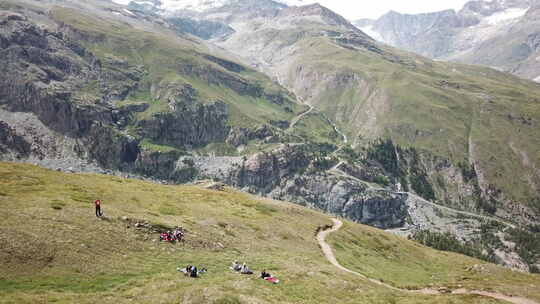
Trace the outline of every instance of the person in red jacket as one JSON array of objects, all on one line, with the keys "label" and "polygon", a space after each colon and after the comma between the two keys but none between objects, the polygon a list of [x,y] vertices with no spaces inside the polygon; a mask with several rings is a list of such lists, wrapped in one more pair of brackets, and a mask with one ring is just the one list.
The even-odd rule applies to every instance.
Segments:
[{"label": "person in red jacket", "polygon": [[99,217],[103,216],[103,214],[101,210],[101,199],[100,201],[99,199],[94,202],[95,206],[95,209],[96,217],[100,218]]}]

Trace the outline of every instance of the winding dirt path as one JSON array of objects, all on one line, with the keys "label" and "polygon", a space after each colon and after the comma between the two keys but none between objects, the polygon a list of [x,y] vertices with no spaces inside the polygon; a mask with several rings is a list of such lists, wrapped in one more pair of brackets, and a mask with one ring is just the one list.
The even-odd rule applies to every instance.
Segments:
[{"label": "winding dirt path", "polygon": [[[446,294],[438,290],[428,288],[419,290],[413,290],[401,289],[374,279],[368,277],[362,274],[343,267],[337,260],[330,245],[326,241],[326,237],[331,233],[338,231],[343,225],[342,221],[332,218],[333,224],[332,229],[322,230],[317,235],[317,240],[327,260],[333,265],[341,270],[363,278],[373,283],[387,288],[393,290],[402,292],[435,295],[439,295]],[[484,291],[461,289],[451,291],[451,294],[462,295],[479,295],[505,301],[516,304],[540,304],[537,302],[529,299],[518,297],[508,296],[498,293]]]},{"label": "winding dirt path", "polygon": [[314,107],[306,104],[309,108],[307,111],[303,112],[293,119],[288,129],[290,130],[294,128],[298,122],[299,122],[307,115],[311,113],[314,109]]}]

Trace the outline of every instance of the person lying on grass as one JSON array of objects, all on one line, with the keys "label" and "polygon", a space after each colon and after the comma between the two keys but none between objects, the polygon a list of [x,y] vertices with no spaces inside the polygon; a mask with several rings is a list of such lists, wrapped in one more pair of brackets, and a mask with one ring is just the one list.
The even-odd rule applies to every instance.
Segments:
[{"label": "person lying on grass", "polygon": [[263,279],[265,279],[271,277],[271,274],[266,272],[266,270],[264,270],[261,272],[261,276],[259,276]]},{"label": "person lying on grass", "polygon": [[279,282],[279,280],[271,275],[270,273],[266,272],[264,269],[260,276],[260,278],[261,278],[274,284],[278,284]]}]

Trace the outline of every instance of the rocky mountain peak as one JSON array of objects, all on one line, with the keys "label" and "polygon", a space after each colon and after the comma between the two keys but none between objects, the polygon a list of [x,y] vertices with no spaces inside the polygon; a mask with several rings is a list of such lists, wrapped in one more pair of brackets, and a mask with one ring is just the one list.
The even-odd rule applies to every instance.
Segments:
[{"label": "rocky mountain peak", "polygon": [[331,10],[323,6],[318,3],[303,6],[289,7],[281,11],[280,16],[283,17],[291,17],[295,18],[310,17],[315,16],[319,17],[328,25],[342,27],[351,30],[358,31],[358,29],[342,16],[337,14]]},{"label": "rocky mountain peak", "polygon": [[445,27],[457,27],[470,26],[472,22],[457,14],[455,10],[449,9],[435,12],[418,14],[403,14],[393,11],[391,11],[380,18],[376,23],[377,27],[384,27],[390,24],[401,27],[405,23],[409,26],[413,26],[417,28]]},{"label": "rocky mountain peak", "polygon": [[463,8],[460,12],[462,14],[473,14],[477,15],[478,14],[484,16],[488,16],[492,14],[497,11],[502,9],[501,3],[498,1],[490,1],[476,0],[474,1],[470,1],[465,4]]},{"label": "rocky mountain peak", "polygon": [[432,58],[443,60],[450,60],[476,64],[482,64],[501,70],[510,72],[529,79],[538,80],[538,51],[530,41],[537,40],[540,0],[473,0],[467,2],[459,12],[452,10],[409,15],[391,11],[384,15],[374,22],[356,22],[359,28],[378,41]]},{"label": "rocky mountain peak", "polygon": [[534,0],[494,0],[490,1],[482,0],[474,0],[466,3],[463,8],[458,14],[465,15],[473,15],[487,17],[485,16],[490,16],[496,13],[506,11],[504,10],[520,9],[525,10],[529,8],[539,1]]}]

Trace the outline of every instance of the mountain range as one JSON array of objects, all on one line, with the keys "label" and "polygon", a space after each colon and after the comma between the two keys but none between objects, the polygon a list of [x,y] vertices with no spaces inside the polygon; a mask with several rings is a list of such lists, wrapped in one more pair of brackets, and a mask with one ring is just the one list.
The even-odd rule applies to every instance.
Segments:
[{"label": "mountain range", "polygon": [[375,20],[364,19],[356,21],[356,25],[378,40],[393,46],[420,54],[434,59],[472,64],[480,64],[540,82],[540,51],[538,42],[540,35],[540,2],[533,0],[517,0],[513,1],[495,0],[493,1],[468,1],[460,11],[448,10],[430,13],[411,15],[392,11]]},{"label": "mountain range", "polygon": [[[168,183],[187,183],[211,179],[254,194],[293,202],[370,225],[410,235],[427,230],[439,233],[448,233],[482,252],[484,258],[528,272],[537,268],[539,255],[522,236],[534,235],[540,212],[540,138],[540,84],[485,67],[434,60],[378,42],[340,15],[320,5],[288,6],[296,3],[261,0],[199,1],[69,1],[6,0],[0,3],[0,60],[4,67],[0,81],[0,160],[26,162],[66,172],[96,172]],[[477,22],[470,14],[484,12],[469,4],[471,13],[445,13],[459,25]],[[508,10],[520,6],[508,0]],[[487,11],[482,22],[494,15]]]}]

